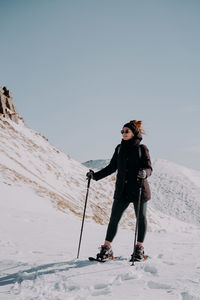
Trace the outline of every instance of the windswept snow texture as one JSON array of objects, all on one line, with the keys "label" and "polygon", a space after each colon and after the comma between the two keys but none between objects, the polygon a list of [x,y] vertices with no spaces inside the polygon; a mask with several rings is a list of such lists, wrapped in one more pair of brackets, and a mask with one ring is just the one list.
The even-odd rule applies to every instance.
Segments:
[{"label": "windswept snow texture", "polygon": [[153,161],[154,174],[150,180],[152,191],[153,199],[152,203],[152,207],[177,218],[177,219],[191,223],[200,225],[200,172],[195,170],[190,169],[165,160],[158,159]]},{"label": "windswept snow texture", "polygon": [[[104,264],[88,261],[89,255],[94,257],[104,240],[111,208],[114,188],[114,175],[98,182],[92,181],[89,195],[79,260],[76,258],[87,183],[85,179],[85,175],[88,169],[55,148],[43,137],[22,124],[16,124],[8,120],[0,120],[0,189],[1,193],[0,202],[0,300],[78,300],[89,299],[110,300],[133,299],[144,300],[148,299],[175,300],[195,300],[200,299],[200,260],[198,255],[200,247],[200,228],[194,224],[194,212],[198,214],[196,196],[199,186],[199,173],[161,160],[154,161],[154,173],[150,182],[153,192],[153,196],[148,209],[148,232],[144,244],[146,252],[150,257],[147,261],[131,266],[128,261],[133,250],[134,228],[134,220],[133,207],[131,206],[123,217],[113,244],[114,255],[124,257],[119,261],[111,261]],[[166,190],[163,191],[162,168],[166,178],[171,178],[172,174],[177,181],[175,194],[172,193],[175,214],[172,218],[170,204],[163,212],[156,210],[160,200],[163,204],[170,201],[170,197],[165,197]],[[190,208],[185,204],[186,213],[181,217],[182,212],[179,208],[180,202],[178,185],[181,181],[181,174],[184,174],[182,185],[184,191],[183,204],[190,200]],[[185,182],[188,177],[192,178],[187,188],[193,187],[193,194],[185,192]],[[155,177],[160,178],[160,187],[154,188]],[[179,220],[184,218],[191,224]]]}]

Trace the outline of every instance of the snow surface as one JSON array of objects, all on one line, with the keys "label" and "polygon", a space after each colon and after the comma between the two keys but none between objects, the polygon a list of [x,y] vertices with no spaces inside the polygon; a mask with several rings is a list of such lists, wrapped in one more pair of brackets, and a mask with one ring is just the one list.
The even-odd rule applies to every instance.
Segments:
[{"label": "snow surface", "polygon": [[1,185],[1,191],[2,195],[0,203],[1,208],[0,229],[1,262],[0,267],[0,300],[21,299],[25,300],[36,299],[75,299],[135,299],[168,299],[181,300],[199,299],[200,289],[200,261],[198,256],[200,245],[198,229],[185,233],[170,232],[166,233],[149,232],[145,242],[145,249],[151,257],[148,261],[136,264],[136,266],[130,266],[128,260],[132,251],[133,243],[133,231],[119,228],[117,236],[113,244],[114,255],[122,255],[124,259],[120,261],[112,261],[104,264],[88,261],[88,256],[95,255],[98,251],[97,247],[103,242],[106,226],[97,224],[91,221],[85,223],[79,259],[76,259],[81,222],[76,216],[64,214],[60,211],[54,209],[49,200],[38,196],[27,188],[15,188],[11,191],[9,186]]},{"label": "snow surface", "polygon": [[[92,182],[89,194],[87,213],[84,229],[79,260],[76,259],[86,187],[85,173],[88,169],[55,148],[43,137],[22,124],[16,124],[8,120],[0,120],[0,188],[1,192],[0,203],[0,299],[38,300],[71,299],[75,300],[88,299],[168,299],[195,300],[200,298],[200,260],[198,256],[200,245],[199,235],[200,229],[197,221],[189,223],[180,220],[181,210],[171,218],[170,213],[170,207],[166,207],[164,212],[159,212],[154,204],[155,194],[149,207],[148,219],[149,225],[144,247],[150,259],[131,267],[128,261],[133,249],[134,227],[132,208],[124,216],[113,244],[114,255],[123,257],[122,261],[113,261],[103,264],[88,261],[88,257],[96,254],[99,246],[103,243],[111,207],[115,179],[111,176],[98,182]],[[192,178],[188,187],[188,191],[192,186],[195,197],[190,197],[189,192],[183,201],[190,200],[191,211],[186,207],[185,213],[187,222],[196,210],[196,193],[199,186],[199,172],[181,167],[181,174]],[[164,161],[166,175],[169,179],[172,169],[177,179],[176,186],[178,186],[182,178],[180,174],[180,168]],[[175,211],[179,203],[178,198],[173,198]],[[154,165],[156,175],[159,179],[161,175]],[[160,202],[171,201],[163,196]],[[162,183],[161,179],[158,189]]]}]

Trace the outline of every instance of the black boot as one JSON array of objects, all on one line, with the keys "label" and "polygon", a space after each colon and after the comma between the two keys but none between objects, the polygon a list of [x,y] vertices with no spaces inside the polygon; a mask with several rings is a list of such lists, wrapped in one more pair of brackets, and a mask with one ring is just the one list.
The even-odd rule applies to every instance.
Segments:
[{"label": "black boot", "polygon": [[144,257],[144,248],[145,247],[141,246],[136,245],[135,250],[133,254],[131,256],[130,262],[133,262],[133,260],[136,261],[141,261]]},{"label": "black boot", "polygon": [[104,245],[102,245],[100,249],[100,251],[97,255],[96,258],[98,259],[105,260],[112,259],[114,258],[112,248],[108,246]]}]

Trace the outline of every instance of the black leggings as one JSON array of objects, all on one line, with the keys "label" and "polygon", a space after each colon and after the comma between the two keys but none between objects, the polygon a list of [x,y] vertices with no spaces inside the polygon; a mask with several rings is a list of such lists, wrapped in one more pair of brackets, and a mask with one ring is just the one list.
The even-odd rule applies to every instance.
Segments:
[{"label": "black leggings", "polygon": [[[107,230],[106,236],[106,240],[110,242],[112,242],[117,232],[118,224],[121,218],[123,213],[126,209],[129,206],[130,202],[121,200],[114,200],[111,213],[110,219]],[[143,243],[143,242],[145,238],[147,227],[147,220],[146,216],[147,206],[147,202],[140,201],[140,206],[139,216],[138,231],[138,236],[137,241]],[[137,210],[138,202],[133,202],[135,213],[137,216]]]}]

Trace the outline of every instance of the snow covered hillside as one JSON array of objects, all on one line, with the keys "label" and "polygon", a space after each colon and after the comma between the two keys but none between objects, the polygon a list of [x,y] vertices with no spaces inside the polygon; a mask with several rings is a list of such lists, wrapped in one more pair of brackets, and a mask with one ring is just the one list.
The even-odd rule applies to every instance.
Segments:
[{"label": "snow covered hillside", "polygon": [[[17,124],[8,119],[2,119],[0,122],[0,135],[1,139],[0,150],[0,184],[8,185],[12,191],[12,187],[25,187],[29,188],[42,198],[48,198],[51,202],[53,206],[66,214],[72,213],[79,217],[82,216],[86,192],[87,183],[85,175],[88,169],[80,163],[72,159],[58,150],[49,143],[46,138],[35,132],[22,123]],[[115,175],[112,175],[98,182],[92,181],[89,194],[89,198],[87,210],[87,218],[91,219],[100,224],[107,224],[109,218],[113,197]],[[149,222],[148,231],[174,230],[172,224],[170,216],[166,216],[149,205],[148,216]],[[134,228],[134,214],[131,204],[121,221],[121,225],[125,228]],[[185,223],[177,222],[177,228],[183,229],[187,227]]]},{"label": "snow covered hillside", "polygon": [[[154,175],[151,179],[153,195],[148,211],[148,232],[145,242],[145,251],[151,258],[145,262],[137,263],[133,268],[128,261],[133,250],[134,226],[134,218],[132,206],[124,215],[116,237],[113,243],[114,254],[123,258],[119,261],[111,261],[104,264],[88,262],[88,257],[96,254],[104,239],[112,202],[114,186],[114,174],[98,182],[92,181],[89,196],[80,254],[80,258],[76,259],[83,210],[87,184],[85,177],[88,168],[77,162],[55,148],[47,140],[38,133],[31,130],[22,123],[16,124],[10,120],[0,119],[0,189],[1,193],[0,202],[0,300],[90,300],[94,299],[103,300],[118,300],[125,299],[152,300],[156,299],[167,300],[200,300],[200,261],[198,255],[200,244],[200,228],[192,224],[186,223],[168,215],[170,210],[167,206],[163,213],[157,210],[157,204],[158,198],[164,203],[165,199],[163,189],[163,178],[154,160]],[[193,190],[195,196],[199,180],[199,174],[194,171],[183,168],[181,174],[177,173],[180,167],[176,166],[175,178],[177,188],[184,170],[186,177],[191,172]],[[163,162],[163,170],[165,175],[168,179],[172,171],[170,163]],[[190,202],[191,210],[187,209],[185,214],[187,217],[195,211],[195,198],[187,198]],[[156,175],[158,179],[158,197],[153,185]],[[174,197],[174,210],[178,209],[179,201]]]},{"label": "snow covered hillside", "polygon": [[[150,202],[151,207],[170,216],[172,216],[182,221],[200,225],[200,171],[193,170],[185,167],[166,160],[160,159],[152,159],[153,170],[153,174],[149,179],[150,187],[151,185],[152,199]],[[85,165],[89,168],[98,170],[106,166],[109,162],[109,160],[91,160],[82,164]]]}]

